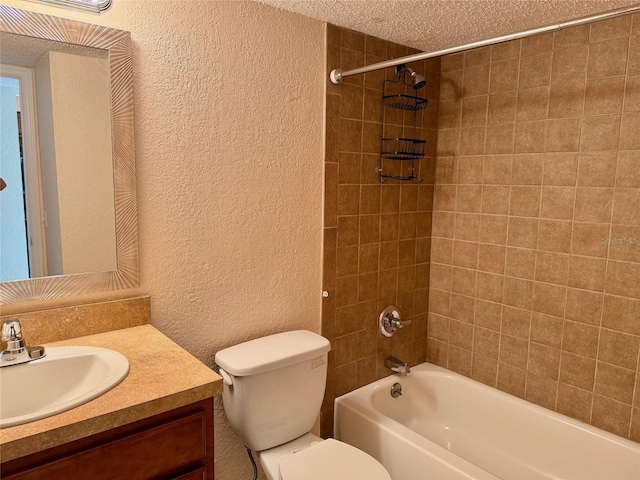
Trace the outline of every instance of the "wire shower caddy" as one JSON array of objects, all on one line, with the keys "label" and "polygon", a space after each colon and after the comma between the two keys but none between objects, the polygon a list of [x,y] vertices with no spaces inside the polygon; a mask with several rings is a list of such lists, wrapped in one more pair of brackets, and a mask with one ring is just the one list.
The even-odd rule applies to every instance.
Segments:
[{"label": "wire shower caddy", "polygon": [[[425,157],[426,140],[418,139],[417,122],[417,113],[425,109],[428,103],[427,99],[419,96],[402,93],[390,93],[389,89],[397,85],[403,85],[413,90],[413,85],[406,82],[404,70],[396,68],[397,79],[393,80],[383,80],[381,152],[378,170],[381,184],[391,179],[416,183],[423,182],[416,175],[415,161]],[[413,112],[413,124],[411,128],[411,136],[405,136],[404,129],[408,127],[402,121],[403,136],[385,136],[389,126],[386,120],[386,108],[403,111],[403,118],[405,112]],[[411,161],[408,171],[408,175],[398,175],[385,172],[384,165],[384,160],[399,161]]]}]

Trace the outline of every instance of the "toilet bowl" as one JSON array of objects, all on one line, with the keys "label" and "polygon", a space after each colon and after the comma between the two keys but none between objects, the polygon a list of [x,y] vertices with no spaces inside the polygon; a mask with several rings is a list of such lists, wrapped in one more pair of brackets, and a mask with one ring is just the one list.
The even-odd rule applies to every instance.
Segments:
[{"label": "toilet bowl", "polygon": [[348,444],[332,439],[325,440],[312,434],[307,434],[291,442],[258,453],[259,460],[268,479],[275,480],[390,480],[391,478],[385,468],[376,460],[366,453]]},{"label": "toilet bowl", "polygon": [[223,403],[229,423],[248,448],[257,452],[259,460],[269,480],[391,480],[389,474],[378,461],[366,453],[352,446],[334,439],[324,440],[310,433],[319,414],[326,384],[327,360],[330,343],[326,338],[309,331],[299,330],[262,337],[219,351],[215,356],[215,361],[224,380]]}]

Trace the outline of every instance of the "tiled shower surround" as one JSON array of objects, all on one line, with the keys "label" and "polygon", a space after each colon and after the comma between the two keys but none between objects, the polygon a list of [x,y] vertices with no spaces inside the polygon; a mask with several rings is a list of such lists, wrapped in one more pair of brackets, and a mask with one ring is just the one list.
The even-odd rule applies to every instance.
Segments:
[{"label": "tiled shower surround", "polygon": [[[428,128],[438,127],[433,201],[418,202],[418,215],[430,215],[431,232],[415,239],[431,245],[431,251],[415,264],[412,317],[415,321],[412,337],[388,343],[372,329],[387,297],[381,294],[370,305],[352,294],[345,305],[340,285],[358,285],[352,277],[362,277],[362,242],[350,254],[340,255],[340,219],[359,218],[362,238],[362,218],[386,215],[362,211],[362,195],[375,181],[364,168],[359,179],[344,176],[342,148],[350,137],[345,115],[353,92],[364,92],[366,116],[367,75],[339,87],[328,86],[327,117],[327,215],[325,219],[325,288],[332,294],[323,307],[323,330],[333,344],[328,393],[323,410],[323,434],[329,433],[332,398],[387,373],[380,366],[385,354],[395,348],[414,364],[427,360],[543,406],[640,442],[640,16],[636,14],[444,57],[427,81],[440,77],[440,85],[426,95],[434,109],[422,119]],[[329,27],[328,68],[357,66],[353,38],[362,38],[365,46],[384,42]],[[378,254],[378,292],[394,291],[400,285],[392,278],[388,288],[382,257],[384,240],[371,249]],[[354,213],[340,187],[346,185],[360,186],[360,211]],[[425,306],[428,310],[426,356],[421,346]],[[377,154],[365,149],[360,164],[377,163]],[[431,177],[424,175],[426,181],[416,187],[427,191]],[[387,57],[399,56],[393,49],[387,44]],[[395,297],[404,314],[401,294]]]},{"label": "tiled shower surround", "polygon": [[[386,356],[393,355],[413,365],[423,362],[426,357],[426,334],[433,185],[435,165],[440,59],[409,65],[427,78],[427,86],[417,92],[430,100],[427,109],[418,112],[418,136],[427,142],[425,159],[416,162],[422,184],[391,180],[381,186],[377,169],[380,158],[382,106],[382,84],[387,74],[391,80],[396,78],[393,69],[347,78],[342,85],[327,84],[324,245],[323,288],[330,294],[323,302],[322,332],[331,342],[327,391],[321,417],[322,434],[326,436],[332,433],[333,398],[389,374],[383,363]],[[406,47],[329,25],[327,69],[339,67],[347,69],[413,53]],[[377,320],[382,309],[391,304],[398,306],[405,320],[412,320],[412,324],[398,331],[392,339],[384,338],[378,333]],[[399,110],[386,117],[398,135],[412,136],[413,116]],[[397,174],[405,172],[410,162],[385,161],[385,171]],[[415,94],[414,88],[407,88],[406,93]]]},{"label": "tiled shower surround", "polygon": [[640,440],[640,378],[638,370],[640,335],[640,17],[623,17],[442,58],[436,182],[434,197],[427,360],[490,385],[625,437]]}]

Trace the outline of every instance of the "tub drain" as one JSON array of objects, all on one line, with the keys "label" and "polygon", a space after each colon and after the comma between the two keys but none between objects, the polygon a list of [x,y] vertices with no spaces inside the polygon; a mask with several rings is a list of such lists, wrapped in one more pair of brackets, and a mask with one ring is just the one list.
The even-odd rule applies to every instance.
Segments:
[{"label": "tub drain", "polygon": [[392,398],[397,398],[402,395],[402,387],[400,383],[394,383],[391,388],[390,394],[391,393]]}]

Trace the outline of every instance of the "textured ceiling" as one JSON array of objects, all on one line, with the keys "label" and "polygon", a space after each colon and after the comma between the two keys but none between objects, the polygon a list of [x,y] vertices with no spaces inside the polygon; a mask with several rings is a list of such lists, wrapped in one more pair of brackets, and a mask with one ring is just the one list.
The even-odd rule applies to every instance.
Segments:
[{"label": "textured ceiling", "polygon": [[640,4],[639,0],[256,0],[260,2],[398,43],[414,47],[422,51],[432,51],[529,29],[535,27],[553,24],[617,8]]}]

